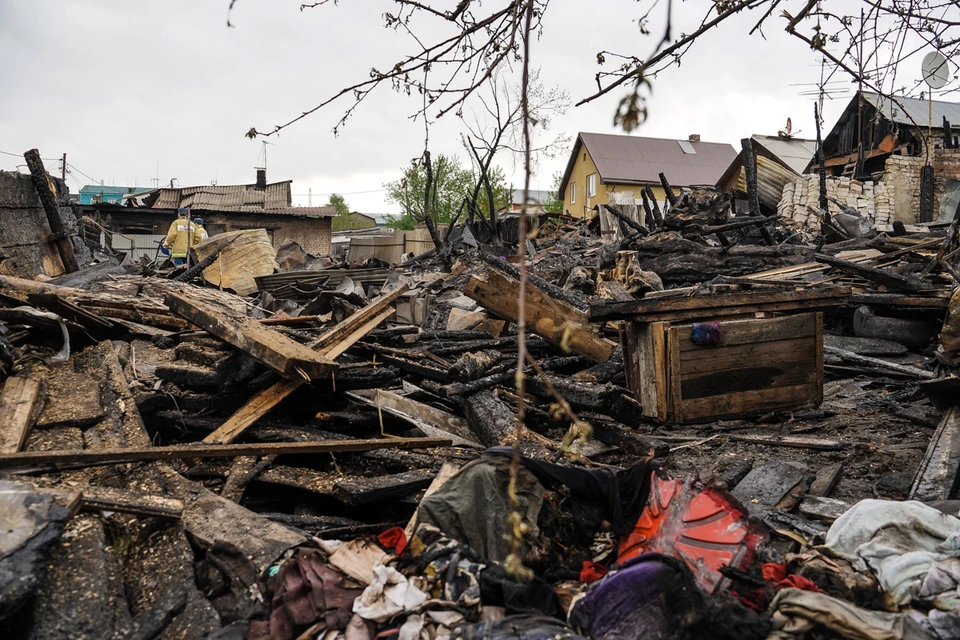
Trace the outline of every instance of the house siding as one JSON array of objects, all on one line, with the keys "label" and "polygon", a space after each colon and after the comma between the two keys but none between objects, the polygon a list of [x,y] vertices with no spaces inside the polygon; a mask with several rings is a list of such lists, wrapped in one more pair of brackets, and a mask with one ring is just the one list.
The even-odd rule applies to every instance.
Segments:
[{"label": "house siding", "polygon": [[[585,146],[581,146],[578,157],[575,163],[563,195],[564,211],[575,217],[582,217],[593,214],[588,211],[599,204],[609,204],[609,192],[632,192],[636,201],[640,202],[643,185],[607,184],[601,180],[595,164]],[[595,197],[587,198],[587,176],[597,172],[597,188]],[[658,185],[649,185],[658,201],[662,204],[665,200],[665,193],[662,187]],[[577,203],[570,204],[571,184],[576,184],[576,191]]]}]

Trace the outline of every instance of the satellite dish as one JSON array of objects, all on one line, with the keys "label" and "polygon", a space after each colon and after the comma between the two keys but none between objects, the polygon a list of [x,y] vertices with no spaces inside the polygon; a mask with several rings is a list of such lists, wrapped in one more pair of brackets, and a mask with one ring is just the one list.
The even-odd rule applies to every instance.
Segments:
[{"label": "satellite dish", "polygon": [[791,118],[788,117],[787,119],[785,133],[789,136],[792,132],[792,123]]},{"label": "satellite dish", "polygon": [[939,89],[945,86],[949,80],[949,70],[947,64],[947,60],[940,52],[934,51],[929,53],[923,58],[922,65],[922,73],[924,81],[933,89]]}]

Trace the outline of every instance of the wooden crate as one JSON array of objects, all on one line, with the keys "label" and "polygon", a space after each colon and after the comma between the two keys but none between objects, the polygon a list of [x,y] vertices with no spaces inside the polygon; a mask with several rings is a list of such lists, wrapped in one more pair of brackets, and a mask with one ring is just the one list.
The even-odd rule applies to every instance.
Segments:
[{"label": "wooden crate", "polygon": [[627,384],[643,407],[644,414],[661,422],[682,423],[733,417],[804,406],[818,406],[823,398],[823,324],[821,312],[770,318],[720,321],[721,341],[716,346],[699,346],[691,340],[692,324],[630,322],[624,325],[622,340],[624,346]]}]

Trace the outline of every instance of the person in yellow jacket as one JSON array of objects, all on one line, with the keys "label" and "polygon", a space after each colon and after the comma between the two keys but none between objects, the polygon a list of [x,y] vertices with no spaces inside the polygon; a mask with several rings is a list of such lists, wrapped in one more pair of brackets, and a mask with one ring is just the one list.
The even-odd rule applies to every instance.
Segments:
[{"label": "person in yellow jacket", "polygon": [[189,220],[187,210],[181,208],[178,212],[178,218],[171,225],[163,242],[163,247],[169,249],[171,253],[171,258],[175,267],[185,264],[189,249],[205,239],[207,234],[202,227]]}]

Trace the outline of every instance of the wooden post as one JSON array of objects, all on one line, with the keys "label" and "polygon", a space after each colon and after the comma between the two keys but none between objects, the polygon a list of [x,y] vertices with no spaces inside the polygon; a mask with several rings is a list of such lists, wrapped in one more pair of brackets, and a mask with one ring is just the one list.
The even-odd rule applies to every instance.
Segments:
[{"label": "wooden post", "polygon": [[23,153],[31,174],[33,182],[47,218],[53,236],[52,238],[57,248],[66,273],[74,272],[79,269],[71,238],[67,234],[62,219],[61,219],[54,188],[44,167],[37,148]]},{"label": "wooden post", "polygon": [[950,149],[955,148],[953,142],[953,137],[951,124],[944,115],[943,120],[943,149]]},{"label": "wooden post", "polygon": [[665,193],[667,200],[672,207],[676,206],[678,202],[678,197],[674,194],[672,189],[664,173],[660,173],[659,176],[660,181]]},{"label": "wooden post", "polygon": [[656,225],[658,227],[662,226],[663,218],[658,203],[652,190],[649,186],[644,186],[642,192],[649,199],[651,208]]},{"label": "wooden post", "polygon": [[826,179],[825,156],[822,146],[821,131],[818,108],[816,104],[814,105],[816,132],[816,159],[818,167],[819,183],[819,200],[818,205],[821,213],[824,217],[825,221],[829,224],[830,220],[828,205]]},{"label": "wooden post", "polygon": [[743,164],[747,189],[747,193],[749,212],[751,216],[760,216],[760,211],[757,182],[757,172],[756,157],[753,150],[751,138],[745,138],[741,140],[741,146],[743,153]]}]

